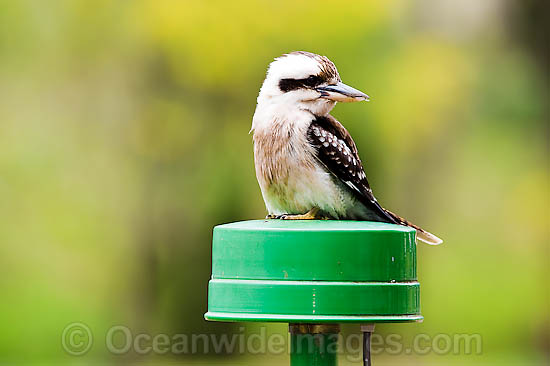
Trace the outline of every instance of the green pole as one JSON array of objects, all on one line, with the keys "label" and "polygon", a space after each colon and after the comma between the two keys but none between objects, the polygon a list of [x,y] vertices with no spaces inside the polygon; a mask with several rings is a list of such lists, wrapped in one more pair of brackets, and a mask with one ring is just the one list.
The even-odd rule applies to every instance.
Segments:
[{"label": "green pole", "polygon": [[338,336],[340,328],[338,324],[289,324],[289,330],[291,338],[290,366],[337,366]]},{"label": "green pole", "polygon": [[379,222],[323,220],[253,220],[215,226],[213,236],[212,259],[212,277],[209,283],[207,321],[259,322],[282,322],[290,324],[290,365],[295,366],[337,366],[339,323],[363,323],[364,345],[364,365],[371,366],[370,339],[375,322],[411,322],[423,320],[420,310],[420,285],[417,280],[415,232],[413,228]]}]

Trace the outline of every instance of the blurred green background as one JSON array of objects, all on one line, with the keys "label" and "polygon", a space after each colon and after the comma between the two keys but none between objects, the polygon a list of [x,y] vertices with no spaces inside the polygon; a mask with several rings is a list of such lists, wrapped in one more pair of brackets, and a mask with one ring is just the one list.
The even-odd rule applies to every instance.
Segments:
[{"label": "blurred green background", "polygon": [[[380,334],[480,333],[483,338],[483,355],[378,355],[376,365],[449,364],[539,365],[550,361],[549,228],[549,114],[548,3],[544,1],[367,1],[363,2],[299,1],[1,1],[0,11],[0,364],[286,364],[289,356],[235,355],[110,355],[101,337],[112,325],[123,324],[136,333],[233,333],[239,325],[204,322],[209,274],[211,229],[216,224],[265,216],[265,211],[254,173],[250,126],[260,85],[273,58],[295,49],[325,54],[338,66],[343,81],[370,94],[372,102],[337,106],[333,112],[353,134],[377,197],[385,206],[446,239],[443,247],[418,246],[424,324],[379,325]],[[61,348],[61,334],[66,324],[82,321],[92,329],[96,340],[90,352],[81,358],[69,355]],[[270,325],[269,330],[286,334],[285,325]]]}]

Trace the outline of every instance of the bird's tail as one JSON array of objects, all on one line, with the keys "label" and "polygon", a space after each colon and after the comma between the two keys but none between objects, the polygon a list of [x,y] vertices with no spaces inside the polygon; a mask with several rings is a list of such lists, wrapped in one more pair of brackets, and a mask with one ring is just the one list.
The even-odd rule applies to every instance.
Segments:
[{"label": "bird's tail", "polygon": [[383,208],[384,211],[390,216],[398,223],[402,225],[411,227],[416,229],[416,235],[417,239],[425,243],[432,245],[438,245],[443,243],[443,240],[432,234],[426,231],[412,223],[389,211]]}]

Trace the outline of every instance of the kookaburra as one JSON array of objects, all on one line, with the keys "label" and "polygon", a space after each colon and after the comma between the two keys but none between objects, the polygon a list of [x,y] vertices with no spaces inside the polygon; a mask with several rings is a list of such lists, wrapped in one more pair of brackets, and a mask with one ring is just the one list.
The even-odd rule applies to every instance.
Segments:
[{"label": "kookaburra", "polygon": [[268,218],[291,219],[311,219],[322,218],[376,221],[410,226],[416,229],[418,239],[429,244],[441,244],[442,240],[385,209],[377,201],[370,187],[354,141],[342,124],[329,114],[337,102],[352,102],[369,100],[367,95],[343,83],[334,64],[326,57],[302,51],[289,53],[275,59],[270,65],[258,97],[252,125],[256,174],[268,213]]}]

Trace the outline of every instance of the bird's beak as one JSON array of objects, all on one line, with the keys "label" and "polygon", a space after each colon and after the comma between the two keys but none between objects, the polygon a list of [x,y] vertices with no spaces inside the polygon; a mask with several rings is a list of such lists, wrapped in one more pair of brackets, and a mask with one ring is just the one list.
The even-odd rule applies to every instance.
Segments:
[{"label": "bird's beak", "polygon": [[329,85],[321,87],[315,89],[321,93],[321,98],[327,99],[340,102],[346,102],[369,101],[369,96],[364,93],[341,82],[339,82],[335,85]]}]

